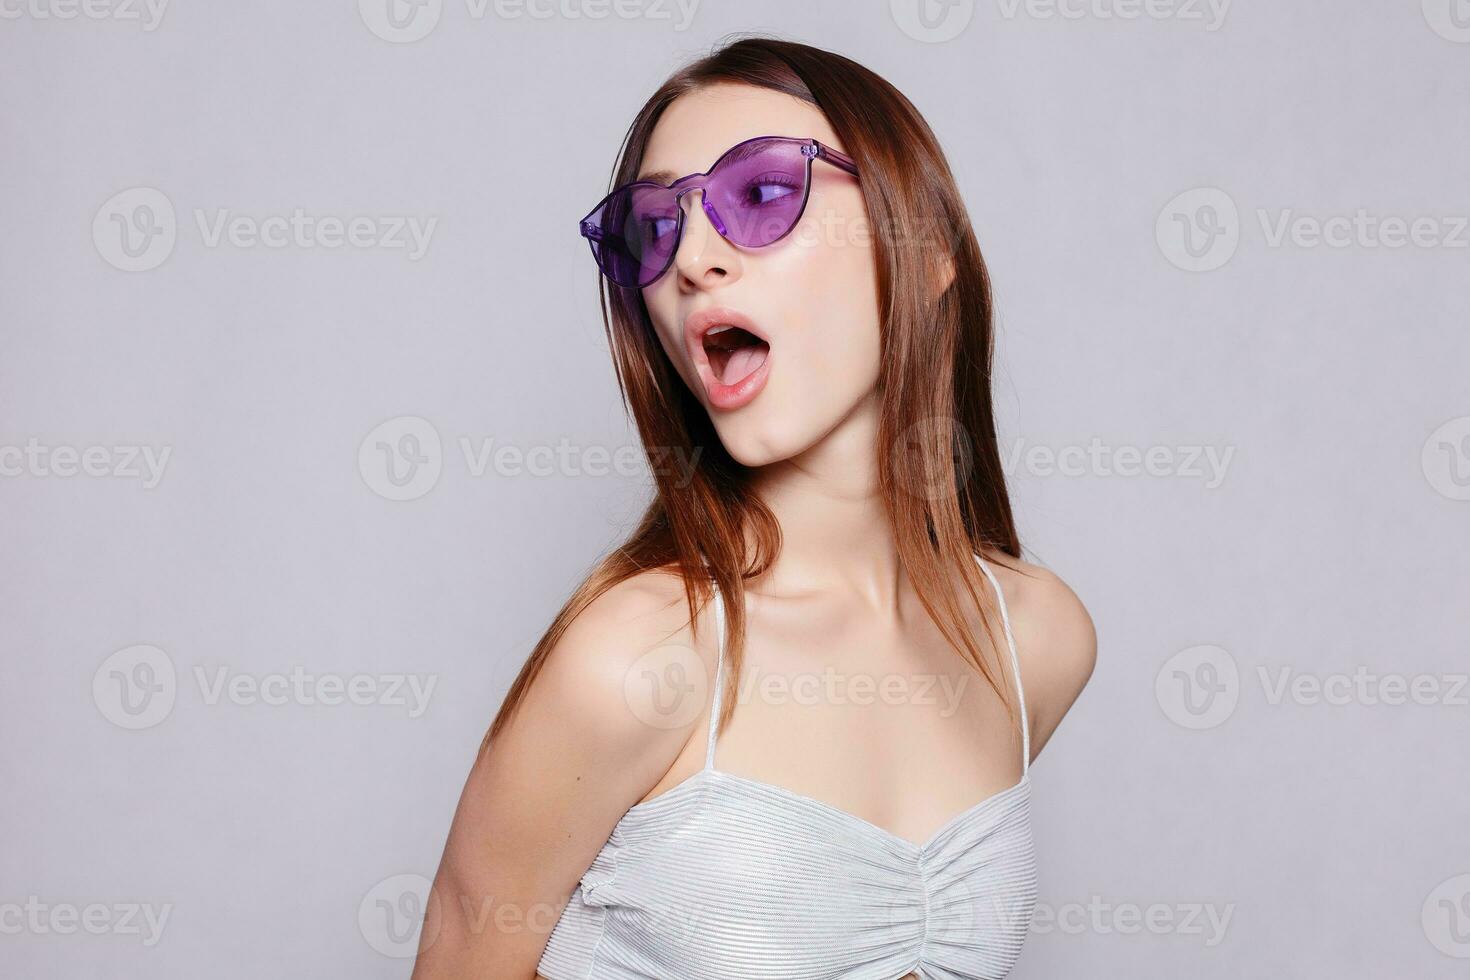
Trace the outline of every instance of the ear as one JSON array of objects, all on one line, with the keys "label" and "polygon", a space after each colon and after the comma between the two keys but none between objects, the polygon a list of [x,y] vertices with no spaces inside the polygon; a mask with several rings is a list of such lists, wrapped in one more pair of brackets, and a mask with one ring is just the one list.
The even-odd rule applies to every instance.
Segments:
[{"label": "ear", "polygon": [[934,271],[936,278],[935,290],[932,295],[932,299],[936,301],[953,283],[956,273],[956,269],[953,255],[946,251],[941,253],[937,263],[937,267]]}]

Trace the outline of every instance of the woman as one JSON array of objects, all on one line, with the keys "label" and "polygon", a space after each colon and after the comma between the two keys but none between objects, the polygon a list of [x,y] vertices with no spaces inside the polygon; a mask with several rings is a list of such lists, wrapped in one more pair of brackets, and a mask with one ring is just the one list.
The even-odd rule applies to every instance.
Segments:
[{"label": "woman", "polygon": [[1008,974],[1028,927],[1036,891],[1027,768],[1089,679],[1096,653],[1090,617],[1056,575],[1022,561],[995,438],[990,389],[992,314],[987,274],[957,189],[932,132],[900,92],[851,60],[800,44],[746,37],[674,74],[633,120],[610,194],[580,222],[606,283],[610,340],[620,382],[652,461],[676,451],[698,460],[692,477],[656,463],[657,495],[632,537],[599,565],[562,610],[508,692],[464,788],[426,916],[415,978],[742,980],[753,978],[971,978]]}]

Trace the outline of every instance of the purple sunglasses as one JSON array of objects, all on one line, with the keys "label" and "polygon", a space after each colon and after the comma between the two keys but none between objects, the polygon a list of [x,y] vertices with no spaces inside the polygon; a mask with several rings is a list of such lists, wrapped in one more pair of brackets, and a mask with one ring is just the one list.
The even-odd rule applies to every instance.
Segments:
[{"label": "purple sunglasses", "polygon": [[762,136],[740,142],[725,152],[707,172],[691,174],[665,185],[652,180],[636,181],[613,190],[579,222],[580,234],[587,238],[598,267],[607,278],[622,287],[641,288],[657,280],[668,269],[677,250],[684,226],[683,195],[694,189],[703,189],[702,208],[719,234],[739,247],[765,247],[785,237],[799,221],[809,197],[812,160],[824,159],[857,177],[855,161],[813,138]]}]

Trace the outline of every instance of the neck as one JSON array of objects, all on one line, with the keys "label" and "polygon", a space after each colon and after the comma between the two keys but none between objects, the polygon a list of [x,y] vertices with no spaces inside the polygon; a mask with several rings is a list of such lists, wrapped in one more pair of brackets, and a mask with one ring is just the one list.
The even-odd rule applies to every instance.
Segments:
[{"label": "neck", "polygon": [[754,591],[775,595],[792,596],[831,589],[852,590],[875,609],[897,611],[903,583],[893,533],[878,485],[876,400],[868,400],[816,445],[796,457],[763,467],[755,474],[752,486],[779,521],[783,539],[779,557],[764,577],[750,585]]}]

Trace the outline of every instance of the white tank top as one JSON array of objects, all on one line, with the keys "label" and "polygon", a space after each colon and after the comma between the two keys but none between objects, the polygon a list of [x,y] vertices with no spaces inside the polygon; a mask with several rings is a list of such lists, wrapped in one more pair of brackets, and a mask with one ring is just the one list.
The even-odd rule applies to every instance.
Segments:
[{"label": "white tank top", "polygon": [[724,605],[717,588],[714,595],[719,653],[704,768],[672,788],[627,810],[583,877],[548,941],[537,971],[551,980],[897,980],[912,972],[922,980],[975,980],[1006,977],[1018,956],[1036,903],[1037,876],[1029,814],[1029,733],[1014,639],[1000,583],[977,554],[976,559],[996,591],[1020,702],[1024,768],[1020,781],[960,812],[920,845],[846,811],[778,786],[715,769],[714,759],[724,664]]}]

